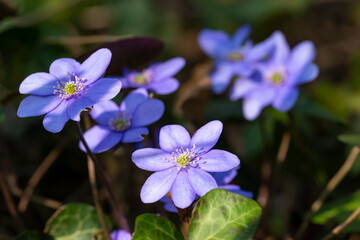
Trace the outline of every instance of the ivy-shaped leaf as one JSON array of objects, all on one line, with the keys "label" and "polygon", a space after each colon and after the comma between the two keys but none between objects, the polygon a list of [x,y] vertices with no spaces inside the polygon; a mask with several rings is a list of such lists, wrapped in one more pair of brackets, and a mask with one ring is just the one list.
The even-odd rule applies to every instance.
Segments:
[{"label": "ivy-shaped leaf", "polygon": [[260,219],[262,210],[258,203],[253,200],[238,194],[232,193],[223,189],[214,189],[201,198],[197,203],[193,212],[189,230],[189,240],[220,240],[224,239],[231,240],[240,239],[244,240],[248,239],[252,239],[257,229]]},{"label": "ivy-shaped leaf", "polygon": [[160,240],[182,240],[184,239],[182,235],[174,225],[174,224],[164,217],[151,214],[144,214],[137,217],[136,220],[135,231],[132,240],[155,240],[153,239]]},{"label": "ivy-shaped leaf", "polygon": [[45,226],[44,232],[48,234],[54,238],[54,240],[83,240],[94,239],[95,235],[99,239],[103,239],[103,229],[98,215],[96,210],[93,206],[85,204],[77,203],[71,203],[60,208],[50,217]]}]

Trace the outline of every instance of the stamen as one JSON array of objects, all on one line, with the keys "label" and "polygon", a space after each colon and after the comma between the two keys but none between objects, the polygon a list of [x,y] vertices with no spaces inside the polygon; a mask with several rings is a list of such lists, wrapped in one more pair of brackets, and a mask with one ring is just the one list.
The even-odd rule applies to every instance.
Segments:
[{"label": "stamen", "polygon": [[63,80],[58,79],[57,84],[57,86],[54,86],[54,90],[55,89],[53,93],[66,100],[72,98],[81,94],[86,87],[84,83],[87,81],[83,78],[78,78],[73,72],[73,80],[70,74],[68,72],[68,75],[66,75],[66,81],[61,81]]},{"label": "stamen", "polygon": [[145,85],[151,82],[153,73],[152,72],[151,70],[144,70],[143,72],[135,74],[131,74],[130,77],[130,81],[135,84],[138,85]]},{"label": "stamen", "polygon": [[195,145],[194,143],[192,149],[183,147],[176,149],[172,149],[172,151],[170,159],[164,158],[163,160],[170,163],[173,166],[180,170],[183,168],[187,168],[187,166],[191,166],[196,167],[196,166],[200,160],[200,157],[196,157],[195,150]]},{"label": "stamen", "polygon": [[285,69],[281,68],[270,72],[266,77],[267,81],[272,84],[272,85],[277,86],[281,85],[286,79],[286,73]]},{"label": "stamen", "polygon": [[243,54],[242,54],[238,52],[234,51],[235,52],[232,52],[226,56],[226,60],[235,62],[243,60],[244,57]]},{"label": "stamen", "polygon": [[127,129],[131,126],[131,120],[132,116],[129,114],[123,111],[122,111],[115,113],[115,118],[111,118],[109,121],[109,128],[113,130],[119,132],[123,131]]}]

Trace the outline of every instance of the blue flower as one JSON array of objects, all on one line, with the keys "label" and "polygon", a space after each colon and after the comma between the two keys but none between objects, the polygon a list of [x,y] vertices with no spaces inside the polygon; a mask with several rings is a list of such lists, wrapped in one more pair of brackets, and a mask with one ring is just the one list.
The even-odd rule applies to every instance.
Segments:
[{"label": "blue flower", "polygon": [[310,41],[305,41],[300,43],[291,50],[284,36],[281,32],[277,31],[258,48],[259,53],[272,49],[267,61],[259,62],[256,67],[257,71],[250,77],[242,77],[235,81],[233,88],[230,93],[230,99],[234,101],[244,97],[243,108],[244,115],[247,120],[252,120],[258,117],[264,107],[271,105],[276,109],[282,112],[286,112],[292,108],[296,101],[299,94],[298,85],[312,81],[317,77],[319,70],[317,66],[313,63],[316,54],[314,44]]},{"label": "blue flower", "polygon": [[[142,134],[148,134],[148,130],[145,126],[153,123],[160,119],[164,111],[164,106],[163,102],[157,99],[149,99],[147,91],[143,88],[139,88],[126,96],[120,105],[120,108],[114,101],[105,101],[95,104],[90,114],[95,121],[100,124],[93,127],[84,133],[84,137],[91,150],[96,153],[103,152],[111,148],[121,142],[125,143],[138,142],[143,140]],[[85,153],[86,151],[82,143],[80,142],[79,146]]]},{"label": "blue flower", "polygon": [[[216,181],[219,188],[221,188],[237,194],[239,194],[249,198],[253,198],[253,193],[249,191],[245,191],[241,189],[238,185],[230,184],[229,183],[234,179],[237,174],[237,170],[239,169],[239,166],[225,172],[220,172],[212,173],[212,175]],[[166,196],[159,200],[164,204],[164,209],[169,212],[171,212],[178,213],[177,209],[172,202],[167,196]],[[198,196],[197,195],[196,199],[200,197]]]},{"label": "blue flower", "polygon": [[211,76],[211,83],[214,92],[218,94],[224,92],[230,83],[231,79],[235,76],[248,76],[254,72],[254,66],[253,62],[258,59],[253,58],[252,49],[253,47],[251,41],[246,41],[251,29],[250,25],[244,25],[238,29],[232,37],[229,37],[224,31],[205,29],[199,33],[198,42],[202,50],[209,56],[215,59],[215,69]]},{"label": "blue flower", "polygon": [[124,71],[124,76],[120,78],[123,84],[123,88],[136,88],[141,87],[145,88],[154,93],[162,95],[169,94],[177,90],[179,83],[177,79],[172,77],[179,72],[183,68],[185,64],[185,60],[181,57],[177,57],[169,60],[163,63],[157,63],[150,66],[146,69],[142,71],[131,71],[125,68]]},{"label": "blue flower", "polygon": [[135,151],[132,156],[132,160],[139,168],[150,171],[157,171],[148,178],[143,186],[140,194],[141,200],[145,203],[152,203],[159,200],[170,191],[175,205],[180,208],[187,208],[194,200],[196,195],[203,196],[209,191],[218,187],[216,181],[208,172],[218,172],[227,171],[239,165],[240,161],[237,156],[226,151],[220,150],[210,150],[216,144],[221,133],[223,126],[221,122],[216,120],[208,123],[202,127],[191,137],[184,127],[177,125],[168,125],[163,127],[160,131],[159,143],[161,149],[150,148],[146,148]]},{"label": "blue flower", "polygon": [[120,80],[109,78],[101,78],[105,72],[111,60],[111,52],[107,49],[100,49],[93,54],[81,64],[74,59],[66,58],[57,59],[51,64],[49,73],[42,72],[33,74],[27,77],[20,85],[19,90],[21,94],[32,94],[25,98],[20,104],[17,114],[20,117],[25,117],[36,116],[46,114],[43,123],[45,129],[51,132],[56,133],[61,131],[68,120],[80,121],[80,112],[98,102],[111,99],[119,93],[121,86]]},{"label": "blue flower", "polygon": [[132,238],[131,234],[128,232],[124,230],[113,230],[115,231],[111,232],[110,236],[111,240],[131,240]]}]

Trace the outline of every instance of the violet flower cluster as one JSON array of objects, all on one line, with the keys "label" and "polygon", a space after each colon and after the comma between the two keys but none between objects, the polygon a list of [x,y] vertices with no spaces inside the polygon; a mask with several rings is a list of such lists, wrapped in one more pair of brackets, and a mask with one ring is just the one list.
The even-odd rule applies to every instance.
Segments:
[{"label": "violet flower cluster", "polygon": [[131,70],[124,68],[123,75],[120,79],[123,85],[123,88],[138,88],[140,87],[145,88],[154,93],[161,95],[169,94],[177,90],[179,86],[179,81],[172,76],[176,75],[185,65],[185,61],[182,57],[178,57],[169,60],[163,63],[156,63],[151,65],[147,68],[141,71]]},{"label": "violet flower cluster", "polygon": [[[113,147],[121,142],[128,143],[139,142],[143,140],[142,134],[148,134],[148,130],[145,126],[153,123],[160,119],[164,112],[164,106],[163,102],[157,99],[148,99],[148,93],[145,88],[140,88],[133,91],[127,95],[119,106],[114,101],[105,101],[95,104],[90,114],[95,121],[99,124],[93,127],[84,133],[84,137],[92,152],[97,153],[103,152]],[[86,149],[80,141],[79,146],[86,153]]]},{"label": "violet flower cluster", "polygon": [[215,68],[214,72],[211,76],[212,86],[215,93],[221,93],[227,88],[233,78],[236,78],[234,84],[230,90],[230,99],[234,101],[240,99],[244,99],[243,104],[243,109],[244,117],[248,120],[252,120],[258,117],[264,107],[271,105],[280,112],[287,112],[294,106],[299,94],[298,85],[312,81],[317,77],[319,71],[317,66],[313,63],[316,54],[314,44],[310,41],[305,41],[298,44],[291,50],[283,34],[278,31],[274,32],[270,37],[263,42],[253,46],[249,41],[245,41],[249,32],[249,26],[244,26],[237,31],[232,38],[222,31],[204,30],[199,34],[199,43],[204,52],[215,59]]},{"label": "violet flower cluster", "polygon": [[68,120],[80,121],[80,112],[100,101],[111,99],[117,95],[121,88],[121,83],[118,79],[112,78],[102,78],[110,62],[112,54],[109,49],[100,49],[93,54],[81,64],[75,60],[70,58],[63,58],[55,60],[50,67],[49,73],[40,72],[32,74],[25,79],[21,84],[19,90],[21,94],[31,94],[20,103],[17,113],[19,117],[25,117],[36,116],[46,114],[43,123],[45,129],[51,132],[56,133],[61,131]]},{"label": "violet flower cluster", "polygon": [[132,156],[132,160],[139,168],[150,171],[156,171],[146,181],[141,190],[140,196],[143,203],[152,203],[158,201],[170,191],[172,199],[175,205],[180,208],[187,208],[195,199],[196,195],[203,196],[209,191],[218,187],[215,178],[207,172],[222,172],[230,170],[239,165],[240,161],[236,155],[223,150],[211,149],[217,142],[222,131],[223,124],[219,121],[215,120],[208,123],[202,127],[191,137],[184,127],[177,125],[167,125],[160,129],[159,144],[161,149],[151,148],[140,149],[134,152]]}]

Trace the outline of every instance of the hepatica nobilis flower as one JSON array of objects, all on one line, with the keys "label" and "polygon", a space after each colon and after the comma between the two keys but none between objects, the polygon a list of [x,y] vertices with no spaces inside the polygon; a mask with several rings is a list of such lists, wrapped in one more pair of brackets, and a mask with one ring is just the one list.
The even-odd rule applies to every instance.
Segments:
[{"label": "hepatica nobilis flower", "polygon": [[50,67],[49,73],[40,72],[32,74],[25,79],[20,85],[19,90],[21,94],[31,94],[22,101],[17,112],[19,117],[25,117],[36,116],[46,114],[43,123],[45,129],[51,132],[56,133],[61,131],[68,120],[80,121],[80,112],[98,102],[111,99],[117,95],[121,88],[121,83],[118,79],[108,78],[101,78],[105,72],[110,62],[112,54],[109,49],[99,49],[81,64],[75,60],[70,58],[63,58],[55,60]]},{"label": "hepatica nobilis flower", "polygon": [[158,63],[151,65],[147,68],[142,71],[131,71],[125,68],[124,70],[123,77],[120,78],[123,84],[123,88],[136,88],[141,87],[145,88],[154,93],[161,95],[169,94],[177,90],[179,83],[177,79],[172,76],[176,75],[185,65],[185,61],[182,57],[177,57],[162,63]]},{"label": "hepatica nobilis flower", "polygon": [[257,64],[257,74],[249,78],[241,78],[235,81],[234,86],[230,93],[230,99],[234,101],[244,97],[243,107],[244,117],[248,120],[252,120],[258,117],[264,107],[271,105],[276,109],[282,112],[286,112],[292,108],[296,101],[299,94],[298,85],[312,81],[317,77],[319,71],[317,66],[313,63],[316,54],[314,44],[310,41],[304,41],[300,43],[291,50],[284,36],[281,32],[275,32],[266,42],[273,45],[273,51],[268,61]]},{"label": "hepatica nobilis flower", "polygon": [[231,81],[232,77],[239,75],[244,76],[249,76],[254,70],[252,52],[252,44],[247,38],[251,29],[249,25],[244,25],[237,30],[232,37],[228,36],[225,32],[218,30],[205,29],[200,32],[198,38],[198,42],[200,47],[208,56],[212,57],[215,61],[214,71],[211,75],[211,82],[213,91],[218,94],[224,92]]},{"label": "hepatica nobilis flower", "polygon": [[227,171],[239,165],[240,161],[236,155],[223,150],[211,149],[216,144],[221,133],[223,126],[221,122],[216,120],[208,123],[202,127],[191,137],[184,127],[177,125],[167,125],[160,129],[159,144],[161,149],[149,148],[140,149],[134,152],[132,156],[132,160],[139,168],[150,171],[157,171],[148,178],[143,186],[140,194],[141,200],[145,203],[152,203],[159,200],[170,191],[175,205],[180,208],[187,208],[194,200],[196,195],[203,196],[209,191],[218,187],[216,182],[212,175],[207,172],[218,172]]},{"label": "hepatica nobilis flower", "polygon": [[[84,133],[84,137],[91,150],[96,153],[103,152],[111,148],[121,142],[127,143],[138,142],[143,140],[142,134],[148,134],[148,130],[145,126],[153,123],[160,119],[164,111],[164,106],[163,102],[157,99],[149,99],[147,91],[142,88],[133,91],[127,95],[119,106],[114,101],[105,101],[95,104],[90,114],[95,121],[100,124],[93,127]],[[86,152],[86,150],[80,141],[80,148]]]}]

